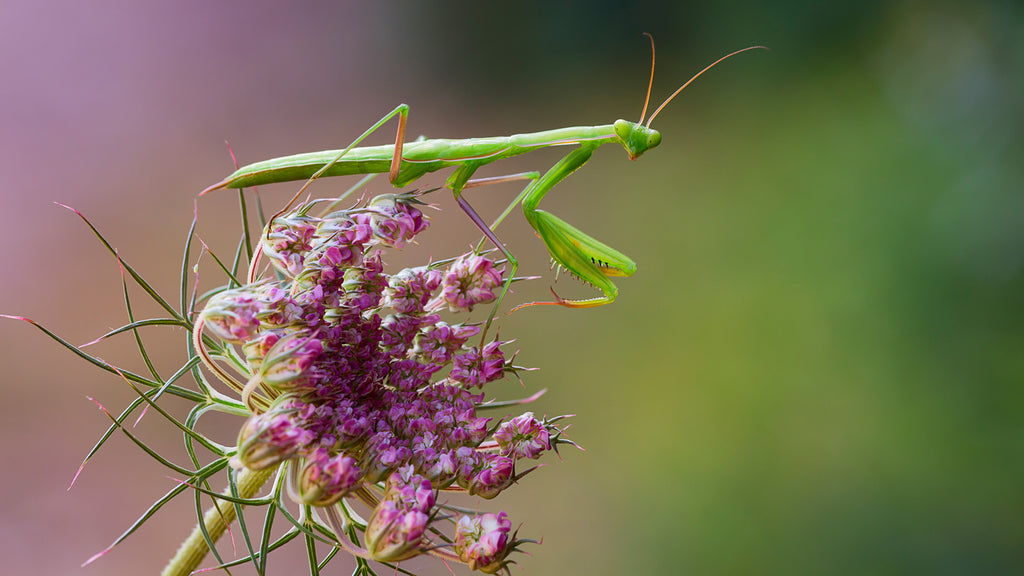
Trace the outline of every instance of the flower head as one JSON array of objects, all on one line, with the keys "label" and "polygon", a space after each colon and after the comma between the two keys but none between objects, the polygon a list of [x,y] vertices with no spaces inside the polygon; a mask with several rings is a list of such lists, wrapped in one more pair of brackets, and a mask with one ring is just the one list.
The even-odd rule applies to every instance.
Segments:
[{"label": "flower head", "polygon": [[[503,284],[502,271],[483,255],[468,254],[452,260],[445,270],[435,263],[389,272],[383,260],[388,249],[405,247],[429,227],[414,194],[384,194],[359,207],[316,215],[317,200],[275,217],[261,236],[256,256],[270,262],[273,268],[250,262],[250,284],[215,290],[194,325],[192,346],[206,370],[198,390],[184,396],[202,399],[202,415],[210,405],[232,414],[248,410],[235,447],[203,442],[212,451],[222,450],[222,460],[204,467],[203,471],[232,466],[229,481],[235,497],[254,503],[255,493],[237,494],[241,478],[277,476],[282,482],[273,493],[274,506],[315,506],[318,512],[304,516],[322,534],[334,533],[337,545],[362,558],[394,563],[428,552],[488,573],[502,569],[515,545],[505,512],[457,520],[442,510],[441,494],[452,490],[490,500],[522,478],[514,469],[518,458],[536,458],[552,446],[548,427],[528,413],[496,426],[481,411],[490,402],[479,389],[513,369],[501,350],[504,341],[493,340],[480,347],[469,343],[487,329],[464,318],[446,318],[495,300]],[[351,502],[371,509],[366,522],[353,516]],[[212,389],[218,380],[239,395],[241,402]],[[200,436],[190,415],[189,446]],[[270,270],[274,277],[259,279],[261,270]]]}]

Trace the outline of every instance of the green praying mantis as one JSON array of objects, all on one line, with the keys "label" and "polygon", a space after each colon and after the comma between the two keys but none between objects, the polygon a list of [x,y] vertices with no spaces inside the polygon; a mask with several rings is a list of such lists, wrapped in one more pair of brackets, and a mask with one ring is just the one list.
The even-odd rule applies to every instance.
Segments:
[{"label": "green praying mantis", "polygon": [[[524,216],[546,246],[555,264],[601,292],[602,296],[578,300],[563,299],[552,290],[555,300],[521,305],[554,304],[572,308],[584,308],[609,304],[616,299],[619,290],[610,278],[632,276],[637,266],[628,256],[588,235],[551,213],[538,209],[538,205],[552,188],[587,162],[597,147],[609,143],[619,143],[633,161],[661,143],[661,133],[649,127],[659,112],[696,78],[722,61],[742,52],[765,47],[751,46],[723,56],[697,73],[665,100],[644,123],[654,75],[654,43],[651,37],[652,60],[650,80],[640,121],[636,123],[621,119],[606,125],[573,127],[502,137],[458,139],[424,139],[404,143],[409,107],[403,103],[387,114],[344,149],[300,154],[263,161],[245,166],[200,194],[223,188],[235,189],[273,183],[307,180],[295,198],[315,179],[328,176],[387,173],[392,186],[402,187],[429,173],[453,167],[445,186],[451,190],[457,203],[490,242],[502,252],[510,267],[510,273],[483,329],[485,335],[518,269],[518,261],[495,234],[493,230],[517,203],[521,202]],[[487,178],[471,179],[479,167],[548,146],[576,146],[542,176],[537,172]],[[512,180],[531,180],[526,187],[500,217],[489,227],[462,195],[466,188]],[[394,145],[356,147],[367,137],[397,115],[398,129]]]}]

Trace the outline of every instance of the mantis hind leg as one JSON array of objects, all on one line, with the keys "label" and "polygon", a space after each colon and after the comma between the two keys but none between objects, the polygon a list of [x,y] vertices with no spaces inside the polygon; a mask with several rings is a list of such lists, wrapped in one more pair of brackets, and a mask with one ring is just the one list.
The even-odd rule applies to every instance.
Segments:
[{"label": "mantis hind leg", "polygon": [[[393,182],[398,178],[401,165],[401,158],[404,141],[405,127],[407,122],[409,107],[405,104],[400,104],[393,110],[385,115],[311,176],[310,176],[284,207],[269,220],[271,222],[276,218],[288,211],[314,181],[337,163],[349,152],[388,121],[398,115],[399,119],[395,148],[389,172],[389,181]],[[223,182],[203,191],[200,195],[217,188],[227,185]]]}]

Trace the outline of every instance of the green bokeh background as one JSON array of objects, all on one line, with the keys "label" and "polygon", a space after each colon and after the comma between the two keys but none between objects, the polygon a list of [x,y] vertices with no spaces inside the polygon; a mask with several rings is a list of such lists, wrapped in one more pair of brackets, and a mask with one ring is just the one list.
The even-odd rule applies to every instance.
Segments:
[{"label": "green bokeh background", "polygon": [[[576,414],[571,434],[587,451],[567,451],[493,503],[545,543],[520,560],[527,574],[1009,574],[1024,571],[1024,329],[1024,162],[1024,11],[1015,2],[504,2],[88,3],[14,3],[0,7],[0,191],[8,239],[0,257],[0,313],[29,315],[81,344],[123,322],[117,267],[74,218],[50,203],[59,200],[85,212],[152,282],[174,295],[180,247],[198,191],[230,171],[225,137],[243,162],[345,144],[398,102],[411,104],[410,133],[439,137],[489,136],[637,118],[648,73],[647,31],[658,41],[655,100],[722,54],[753,43],[772,50],[745,54],[704,75],[658,117],[663,144],[634,163],[609,145],[549,195],[543,206],[635,258],[638,274],[620,281],[617,303],[594,310],[528,309],[502,320],[501,337],[517,339],[522,362],[542,369],[494,390],[505,398],[549,388],[535,412]],[[0,359],[7,368],[0,419],[5,467],[0,546],[8,573],[128,574],[156,571],[191,526],[188,502],[162,513],[113,553],[81,571],[76,566],[106,545],[174,482],[121,439],[101,452],[69,495],[63,489],[106,423],[83,395],[120,409],[132,396],[118,380],[91,370],[24,324],[0,323]],[[407,262],[455,255],[476,237],[449,197],[438,196],[434,226]],[[517,287],[517,300],[544,298],[552,281],[544,248],[518,216],[501,233],[538,281]],[[198,200],[202,237],[213,247],[229,247],[238,229],[232,198],[228,194]],[[486,175],[547,168],[560,156],[556,149],[490,167]],[[181,439],[152,415],[139,426],[139,434],[174,454]],[[516,194],[514,186],[473,191],[480,210],[493,215]],[[160,365],[168,370],[180,361],[181,338],[152,335]],[[97,346],[98,355],[138,368],[128,339]],[[271,574],[303,571],[300,554],[271,559]],[[271,207],[295,188],[277,187],[262,193]],[[559,292],[588,297],[588,289],[562,278]],[[424,573],[447,574],[443,564],[427,562]],[[321,183],[325,195],[349,183]]]}]

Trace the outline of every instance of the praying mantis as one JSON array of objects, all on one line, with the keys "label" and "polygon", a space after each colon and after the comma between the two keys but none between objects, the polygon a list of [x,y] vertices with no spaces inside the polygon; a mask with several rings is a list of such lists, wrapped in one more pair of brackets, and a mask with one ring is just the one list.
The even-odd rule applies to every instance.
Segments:
[{"label": "praying mantis", "polygon": [[[751,46],[723,56],[694,75],[663,102],[645,122],[654,74],[654,38],[647,34],[651,41],[652,59],[650,80],[640,121],[636,123],[620,119],[611,124],[592,126],[578,126],[509,136],[461,139],[426,139],[404,142],[409,106],[401,103],[345,148],[281,157],[244,166],[200,194],[223,188],[235,189],[273,183],[307,180],[295,198],[315,179],[328,176],[387,173],[392,186],[402,187],[429,173],[454,167],[445,184],[452,192],[457,203],[484,235],[507,259],[510,271],[484,328],[485,335],[518,269],[518,260],[492,231],[516,204],[521,202],[525,218],[546,246],[555,264],[601,292],[602,296],[578,300],[563,299],[552,290],[555,300],[520,305],[553,304],[571,308],[584,308],[604,305],[615,301],[619,290],[610,278],[632,276],[637,265],[626,255],[583,232],[551,213],[538,209],[539,203],[552,188],[586,163],[597,148],[607,143],[619,143],[633,161],[661,143],[661,134],[649,126],[661,110],[695,79],[722,61],[742,52],[766,47]],[[481,167],[497,161],[551,146],[577,146],[542,175],[535,172],[472,180],[472,176]],[[513,180],[531,181],[492,226],[488,226],[462,195],[465,188]],[[368,136],[397,115],[398,119],[397,137],[393,145],[356,147]]]}]

